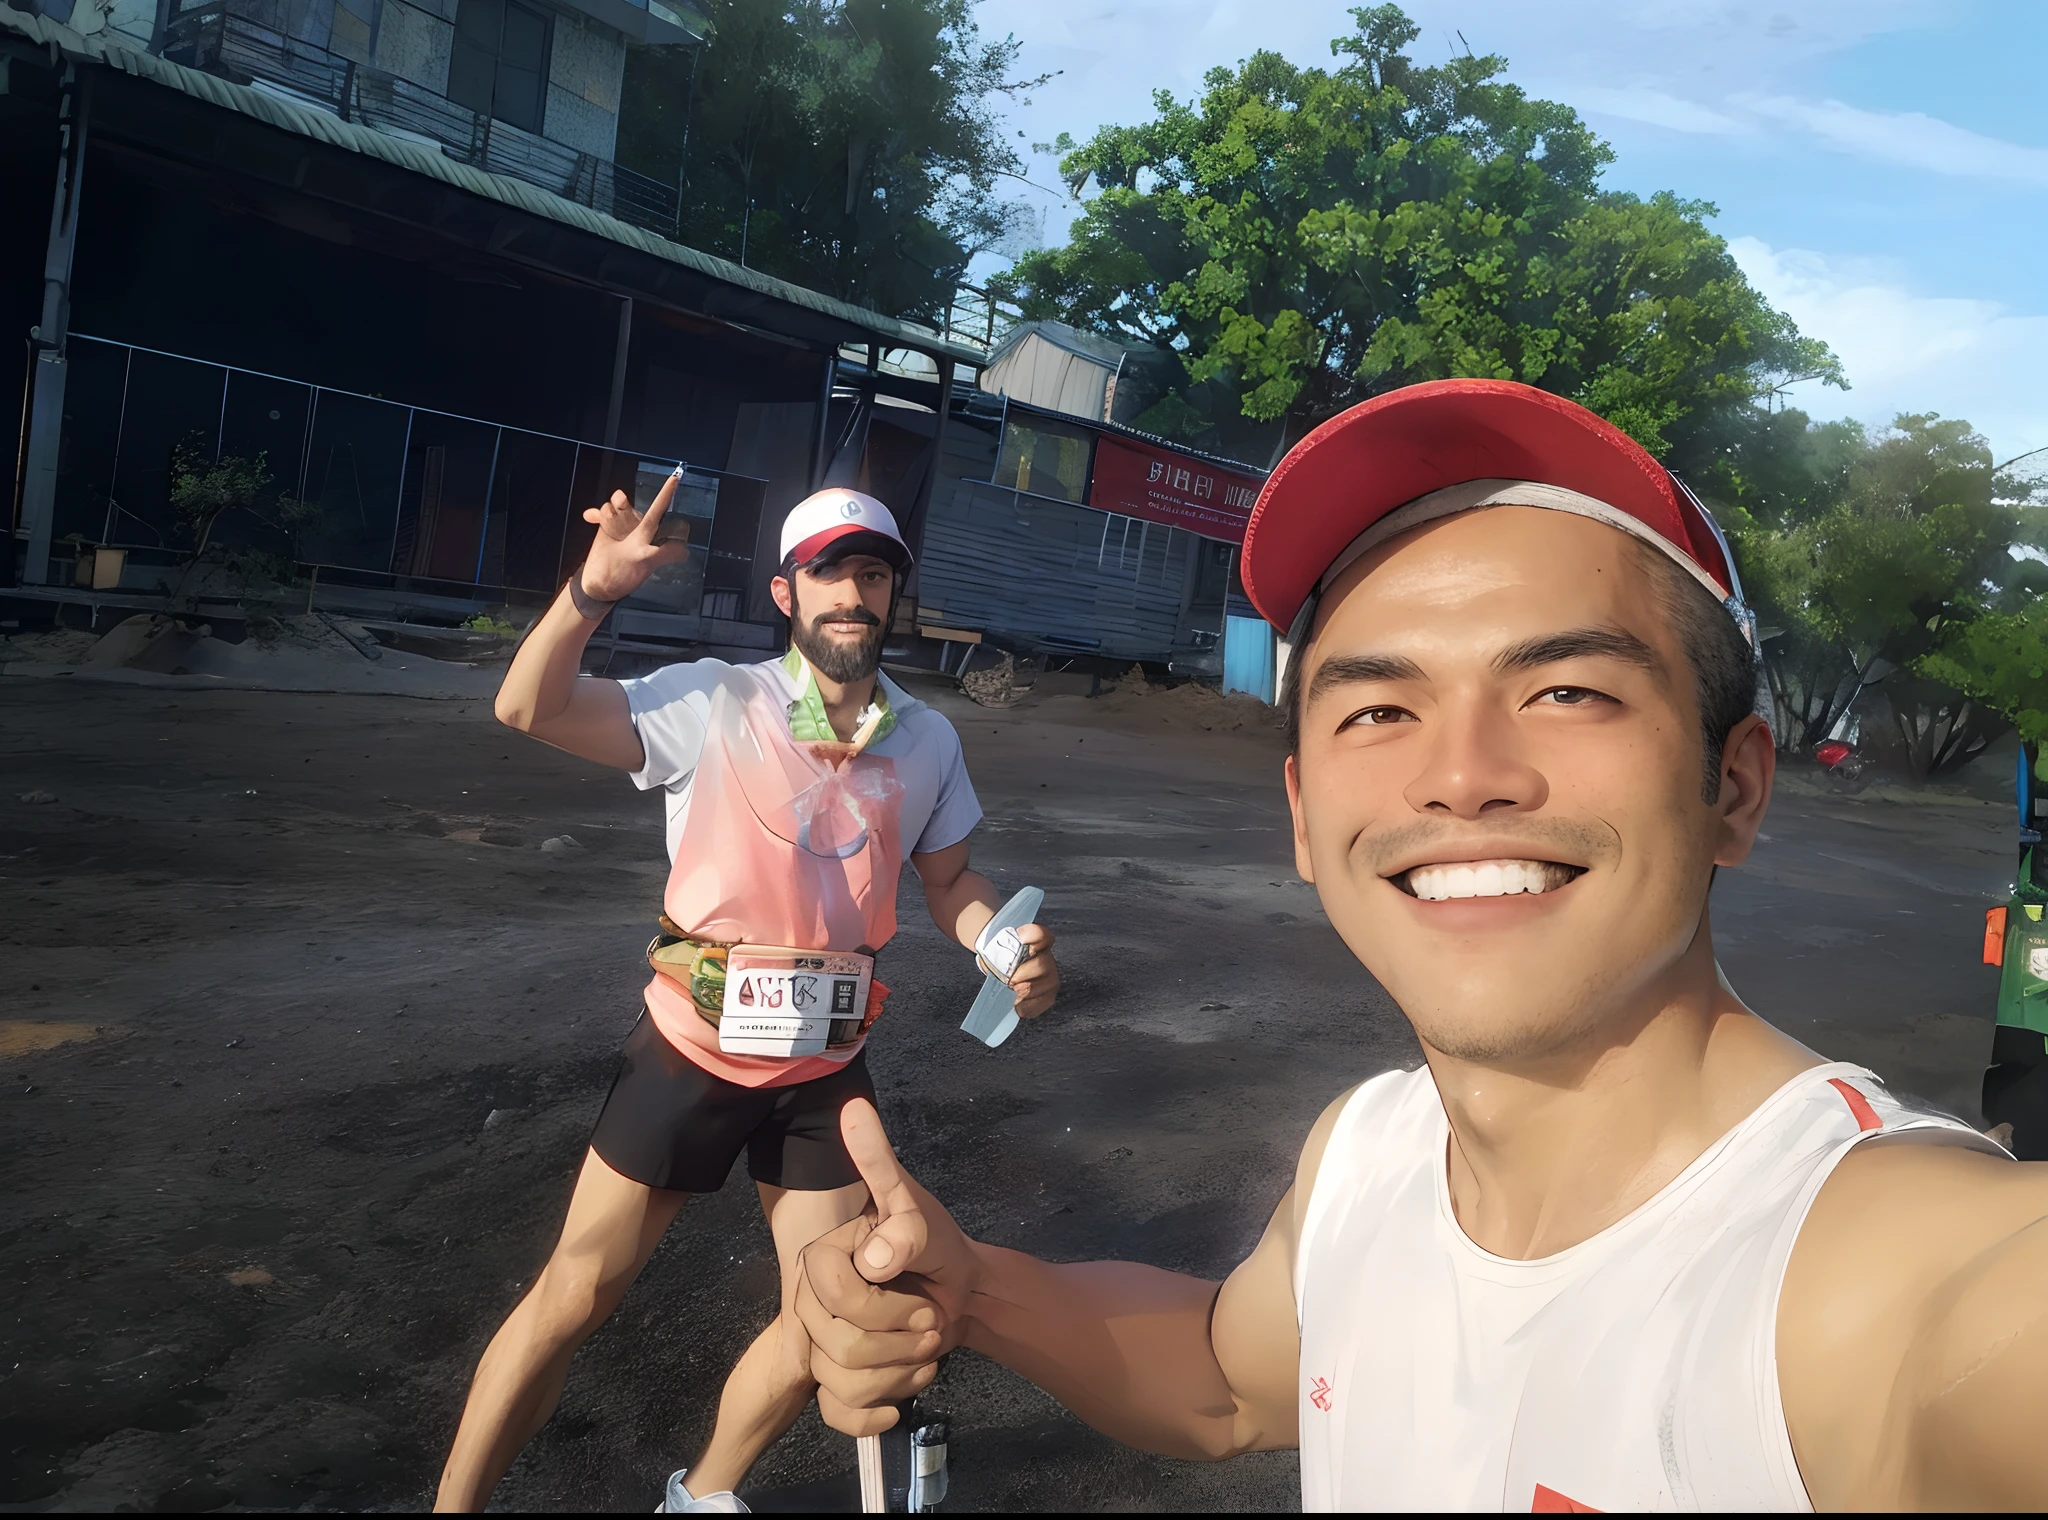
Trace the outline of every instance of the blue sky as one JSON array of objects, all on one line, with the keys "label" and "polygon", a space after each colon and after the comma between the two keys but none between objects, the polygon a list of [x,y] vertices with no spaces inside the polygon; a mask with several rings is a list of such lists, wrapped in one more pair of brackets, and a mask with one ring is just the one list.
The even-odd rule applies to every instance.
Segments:
[{"label": "blue sky", "polygon": [[[1904,409],[1967,417],[1989,436],[1998,460],[2048,444],[2048,85],[2048,0],[1409,0],[1405,8],[1424,30],[1411,52],[1426,63],[1463,47],[1505,55],[1513,82],[1576,107],[1617,152],[1607,183],[1643,193],[1666,189],[1719,206],[1716,225],[1759,290],[1842,356],[1854,389],[1803,396],[1813,413],[1883,422]],[[1329,64],[1328,39],[1350,28],[1346,5],[1318,0],[983,0],[978,17],[985,34],[1020,38],[1026,72],[1064,71],[1011,113],[1017,146],[1144,117],[1155,87],[1192,96],[1205,69],[1268,47],[1303,63]],[[1022,192],[1048,208],[1047,237],[1056,241],[1072,206],[1051,193]],[[1031,179],[1057,187],[1051,162],[1035,159]]]}]

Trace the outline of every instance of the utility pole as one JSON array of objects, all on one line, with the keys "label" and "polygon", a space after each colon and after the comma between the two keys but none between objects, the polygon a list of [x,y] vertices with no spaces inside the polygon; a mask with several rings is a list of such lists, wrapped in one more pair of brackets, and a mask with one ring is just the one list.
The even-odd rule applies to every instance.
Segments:
[{"label": "utility pole", "polygon": [[680,239],[682,215],[687,182],[687,158],[694,105],[695,81],[705,42],[700,40],[692,51],[692,63],[686,90],[677,183],[678,199],[675,231]]},{"label": "utility pole", "polygon": [[[67,343],[72,269],[86,141],[89,77],[67,62],[60,83],[59,108],[60,147],[44,270],[44,295],[40,322],[33,337],[36,350],[24,466],[21,472],[17,522],[29,532],[23,578],[32,585],[48,582],[67,370]],[[6,555],[11,569],[12,542]]]}]

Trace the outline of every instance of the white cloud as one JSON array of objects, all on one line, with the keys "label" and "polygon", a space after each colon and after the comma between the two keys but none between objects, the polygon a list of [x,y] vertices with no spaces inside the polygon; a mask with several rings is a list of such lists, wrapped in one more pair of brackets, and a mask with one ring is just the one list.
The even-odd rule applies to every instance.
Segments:
[{"label": "white cloud", "polygon": [[1692,135],[1749,135],[1755,131],[1754,123],[1695,101],[1687,100],[1658,89],[1639,85],[1623,88],[1583,85],[1572,90],[1569,102],[1585,116],[1609,115]]},{"label": "white cloud", "polygon": [[1768,120],[1807,131],[1838,151],[1883,163],[1948,175],[2010,181],[2048,188],[2048,148],[2026,146],[1986,136],[1919,112],[1894,113],[1865,110],[1834,100],[1815,102],[1782,97],[1751,96],[1738,98],[1733,104]]},{"label": "white cloud", "polygon": [[1834,257],[1799,249],[1776,250],[1754,237],[1736,237],[1728,245],[1749,279],[1772,305],[1790,315],[1804,333],[1825,340],[1842,360],[1854,389],[1846,393],[1816,385],[1801,388],[1798,403],[1820,417],[1848,415],[1879,425],[1901,411],[1932,412],[1967,419],[1988,436],[1999,460],[2048,444],[2048,388],[2040,383],[2048,346],[2048,317],[2018,313],[1994,301],[1917,294],[1883,261]]}]

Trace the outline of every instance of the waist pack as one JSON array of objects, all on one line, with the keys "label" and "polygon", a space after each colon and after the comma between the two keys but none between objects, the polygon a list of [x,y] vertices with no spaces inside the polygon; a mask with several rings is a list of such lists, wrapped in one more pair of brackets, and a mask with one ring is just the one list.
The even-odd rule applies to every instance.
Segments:
[{"label": "waist pack", "polygon": [[706,943],[681,934],[664,914],[661,932],[648,944],[647,957],[652,970],[680,984],[701,1016],[719,1031],[719,1050],[729,1054],[777,1057],[809,1056],[856,1044],[881,1011],[888,990],[874,978],[875,956],[862,952],[824,951],[782,946]]}]

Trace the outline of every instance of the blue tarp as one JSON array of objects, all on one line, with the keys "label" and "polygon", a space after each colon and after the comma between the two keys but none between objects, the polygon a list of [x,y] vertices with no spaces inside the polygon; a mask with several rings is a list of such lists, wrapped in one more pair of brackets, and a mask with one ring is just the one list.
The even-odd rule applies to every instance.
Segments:
[{"label": "blue tarp", "polygon": [[1223,688],[1225,692],[1243,691],[1271,705],[1275,699],[1275,637],[1273,627],[1262,619],[1227,616],[1226,621]]}]

